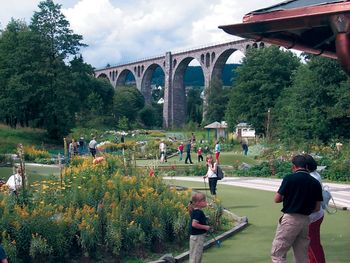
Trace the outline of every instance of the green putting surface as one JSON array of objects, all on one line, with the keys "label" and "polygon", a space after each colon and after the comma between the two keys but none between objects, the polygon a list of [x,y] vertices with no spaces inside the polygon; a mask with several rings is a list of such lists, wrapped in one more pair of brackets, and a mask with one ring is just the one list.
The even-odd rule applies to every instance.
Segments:
[{"label": "green putting surface", "polygon": [[[274,237],[278,219],[281,214],[281,204],[274,204],[273,199],[274,193],[266,191],[238,187],[218,185],[218,198],[222,200],[224,207],[236,214],[242,216],[247,216],[249,221],[249,226],[242,231],[227,240],[223,241],[220,248],[214,247],[209,249],[204,252],[202,263],[210,263],[214,262],[227,263],[262,263],[271,262],[270,257],[271,244]],[[321,229],[321,239],[325,251],[327,262],[338,263],[342,263],[349,262],[350,254],[350,231],[349,229],[350,215],[349,211],[339,211],[333,215],[326,214]],[[178,185],[189,187],[203,187],[203,184],[184,181],[178,181],[168,180]],[[294,262],[292,252],[288,253],[288,262]]]}]

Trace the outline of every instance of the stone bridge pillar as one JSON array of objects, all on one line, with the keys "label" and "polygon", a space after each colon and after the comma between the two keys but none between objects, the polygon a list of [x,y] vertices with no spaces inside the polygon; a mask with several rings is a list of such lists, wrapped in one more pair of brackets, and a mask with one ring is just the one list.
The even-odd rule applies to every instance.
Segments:
[{"label": "stone bridge pillar", "polygon": [[166,52],[165,56],[165,60],[164,85],[164,94],[163,115],[163,126],[167,128],[168,127],[172,127],[173,114],[172,113],[172,88],[173,90],[172,83],[172,57],[171,52]]}]

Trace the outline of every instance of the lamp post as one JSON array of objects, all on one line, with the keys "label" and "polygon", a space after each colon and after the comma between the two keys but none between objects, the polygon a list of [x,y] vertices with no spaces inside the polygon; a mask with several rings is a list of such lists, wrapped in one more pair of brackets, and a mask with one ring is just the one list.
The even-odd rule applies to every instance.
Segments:
[{"label": "lamp post", "polygon": [[270,114],[271,110],[272,109],[268,108],[267,117],[267,124],[266,133],[268,141],[270,141]]}]

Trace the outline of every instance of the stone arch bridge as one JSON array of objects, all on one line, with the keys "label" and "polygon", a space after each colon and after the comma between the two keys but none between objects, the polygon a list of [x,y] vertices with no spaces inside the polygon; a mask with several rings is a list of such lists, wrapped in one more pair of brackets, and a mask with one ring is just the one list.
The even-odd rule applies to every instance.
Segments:
[{"label": "stone arch bridge", "polygon": [[194,59],[198,61],[202,69],[204,77],[204,89],[209,87],[211,80],[216,79],[222,79],[222,73],[226,62],[232,53],[238,50],[245,54],[246,50],[250,48],[260,48],[264,47],[264,42],[256,42],[249,40],[241,40],[215,45],[185,51],[177,53],[166,52],[165,55],[128,63],[95,70],[95,76],[107,78],[114,87],[122,86],[125,84],[127,75],[130,73],[134,76],[137,89],[142,93],[145,98],[146,103],[151,103],[151,81],[153,74],[158,66],[164,71],[165,84],[163,112],[163,124],[164,128],[182,127],[186,119],[186,101],[184,79],[185,72],[190,62]]}]

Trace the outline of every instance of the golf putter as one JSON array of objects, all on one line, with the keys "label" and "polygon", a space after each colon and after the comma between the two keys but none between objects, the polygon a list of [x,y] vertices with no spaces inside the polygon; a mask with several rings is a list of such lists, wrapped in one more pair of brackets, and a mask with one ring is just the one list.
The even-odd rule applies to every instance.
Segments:
[{"label": "golf putter", "polygon": [[216,239],[213,233],[211,231],[210,233],[211,237],[214,239],[215,243],[218,248],[221,247],[221,241]]}]

